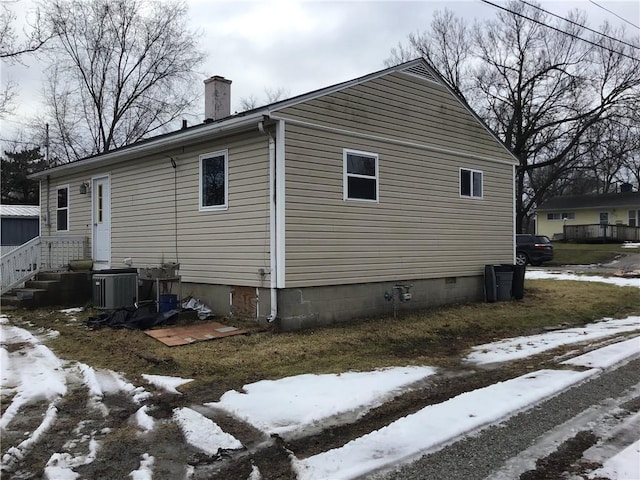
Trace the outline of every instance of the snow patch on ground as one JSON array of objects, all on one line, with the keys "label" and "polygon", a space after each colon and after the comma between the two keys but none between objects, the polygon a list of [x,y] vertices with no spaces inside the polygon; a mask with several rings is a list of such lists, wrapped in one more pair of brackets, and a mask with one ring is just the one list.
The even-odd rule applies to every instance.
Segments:
[{"label": "snow patch on ground", "polygon": [[71,314],[80,313],[84,311],[84,308],[82,307],[73,307],[71,308],[70,308],[59,310],[60,313],[63,313],[71,315]]},{"label": "snow patch on ground", "polygon": [[142,374],[141,376],[151,384],[157,388],[169,393],[181,395],[181,392],[177,391],[177,387],[193,381],[193,379],[184,379],[179,377],[175,377],[158,375]]},{"label": "snow patch on ground", "polygon": [[579,275],[567,273],[557,273],[537,270],[526,271],[525,278],[531,280],[541,279],[564,280],[576,281],[593,282],[605,283],[620,286],[627,286],[640,288],[640,278],[627,278],[607,277],[587,275]]},{"label": "snow patch on ground", "polygon": [[208,418],[189,408],[174,408],[173,415],[173,419],[180,427],[185,437],[187,443],[197,448],[210,455],[215,455],[219,449],[239,449],[244,448],[242,444],[230,434],[223,432],[219,426]]},{"label": "snow patch on ground", "polygon": [[511,361],[526,358],[561,346],[592,341],[640,329],[640,316],[631,316],[624,319],[616,319],[606,318],[600,321],[585,326],[552,331],[537,335],[516,337],[473,347],[471,352],[464,360],[475,364],[485,364]]},{"label": "snow patch on ground", "polygon": [[[0,392],[3,396],[13,393],[13,397],[10,404],[6,409],[0,420],[0,429],[5,429],[22,407],[27,403],[45,400],[50,402],[66,394],[67,389],[63,364],[50,349],[43,345],[27,331],[17,327],[2,325],[2,346],[0,346],[0,358],[2,362],[2,370],[0,378]],[[4,344],[22,344],[26,344],[10,352],[5,348]]]},{"label": "snow patch on ground", "polygon": [[273,381],[265,380],[243,386],[244,393],[229,391],[222,395],[219,402],[208,403],[204,405],[223,410],[251,424],[258,429],[268,434],[276,434],[290,438],[296,434],[308,433],[309,429],[327,427],[331,418],[352,414],[354,421],[372,408],[380,405],[412,384],[434,374],[437,370],[432,367],[398,367],[369,372],[348,372],[338,375],[334,374],[318,375],[306,374]]},{"label": "snow patch on ground", "polygon": [[145,405],[136,411],[135,420],[138,426],[144,431],[149,431],[153,429],[155,425],[155,420],[147,413],[149,408]]},{"label": "snow patch on ground", "polygon": [[[640,248],[640,243],[632,242],[626,242],[622,244],[622,248]],[[640,479],[640,476],[639,477]]]},{"label": "snow patch on ground", "polygon": [[[125,379],[123,375],[117,372],[103,369],[94,370],[95,380],[100,390],[104,394],[116,394],[122,392],[130,395],[134,402],[139,403],[151,397],[151,393],[146,391],[143,387],[136,387]],[[93,382],[93,378],[89,381]]]},{"label": "snow patch on ground", "polygon": [[155,462],[155,458],[147,453],[141,455],[140,466],[137,470],[132,471],[129,475],[133,480],[152,480],[153,476],[153,466]]}]

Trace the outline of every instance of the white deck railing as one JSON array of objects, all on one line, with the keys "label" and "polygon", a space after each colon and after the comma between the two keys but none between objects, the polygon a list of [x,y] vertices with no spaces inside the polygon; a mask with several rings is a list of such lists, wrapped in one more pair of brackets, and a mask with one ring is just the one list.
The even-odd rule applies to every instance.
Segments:
[{"label": "white deck railing", "polygon": [[84,236],[44,236],[35,238],[0,257],[1,279],[1,286],[0,293],[4,293],[11,289],[16,287],[34,277],[39,271],[66,270],[70,261],[88,258],[88,238]]},{"label": "white deck railing", "polygon": [[84,236],[73,235],[67,236],[41,236],[42,243],[41,266],[41,270],[59,270],[67,268],[71,260],[88,259],[88,238]]},{"label": "white deck railing", "polygon": [[5,254],[0,257],[1,284],[0,293],[3,294],[33,277],[38,273],[40,264],[41,252],[41,240],[39,236]]}]

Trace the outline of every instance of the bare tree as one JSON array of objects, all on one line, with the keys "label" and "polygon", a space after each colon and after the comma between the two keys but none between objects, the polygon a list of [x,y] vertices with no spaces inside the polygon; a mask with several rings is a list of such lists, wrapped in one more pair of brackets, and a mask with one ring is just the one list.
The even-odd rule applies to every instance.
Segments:
[{"label": "bare tree", "polygon": [[460,95],[464,97],[518,158],[516,185],[517,230],[524,231],[536,205],[570,178],[572,170],[584,166],[590,146],[589,138],[603,124],[624,118],[631,105],[638,102],[640,85],[640,63],[638,52],[633,46],[617,42],[611,38],[624,38],[624,30],[616,31],[606,24],[600,28],[604,35],[590,34],[584,27],[587,18],[580,12],[571,12],[567,21],[552,18],[534,5],[509,1],[506,11],[502,11],[493,19],[477,23],[470,29],[451,13],[438,14],[428,33],[409,35],[409,46],[435,67]]},{"label": "bare tree", "polygon": [[[35,52],[42,48],[47,41],[51,39],[52,33],[45,28],[38,9],[31,18],[27,19],[28,27],[24,29],[21,35],[16,30],[15,26],[17,19],[16,15],[5,2],[0,2],[0,62],[9,64],[19,62],[22,56]],[[14,102],[17,94],[15,82],[5,81],[0,89],[0,118],[4,118],[7,114],[12,112],[15,106]]]},{"label": "bare tree", "polygon": [[289,91],[283,87],[273,88],[265,87],[264,90],[265,95],[264,100],[260,100],[259,98],[252,94],[248,97],[242,97],[240,100],[239,111],[247,111],[282,100],[289,96]]},{"label": "bare tree", "polygon": [[67,160],[108,151],[137,141],[153,133],[160,132],[181,115],[199,95],[194,70],[205,58],[197,44],[197,37],[187,26],[187,9],[184,2],[169,0],[161,2],[144,2],[140,0],[53,0],[42,5],[56,36],[47,85],[45,90],[52,127],[52,141],[58,143]]}]

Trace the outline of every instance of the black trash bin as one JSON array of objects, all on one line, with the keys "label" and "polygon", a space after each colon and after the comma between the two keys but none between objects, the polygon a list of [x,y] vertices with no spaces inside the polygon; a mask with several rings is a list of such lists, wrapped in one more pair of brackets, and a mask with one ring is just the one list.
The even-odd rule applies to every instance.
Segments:
[{"label": "black trash bin", "polygon": [[502,265],[495,265],[494,269],[496,280],[496,301],[507,301],[512,299],[512,290],[514,273],[512,265],[504,264]]},{"label": "black trash bin", "polygon": [[524,296],[524,285],[526,266],[524,265],[508,265],[513,269],[513,273],[512,290],[513,298],[517,300],[521,300]]},{"label": "black trash bin", "polygon": [[497,298],[496,279],[494,268],[494,265],[485,265],[484,273],[485,291],[485,298],[487,302],[495,302]]},{"label": "black trash bin", "polygon": [[519,300],[523,298],[524,290],[525,266],[508,264],[503,264],[499,265],[485,265],[485,297],[487,302],[506,301],[513,299]]}]

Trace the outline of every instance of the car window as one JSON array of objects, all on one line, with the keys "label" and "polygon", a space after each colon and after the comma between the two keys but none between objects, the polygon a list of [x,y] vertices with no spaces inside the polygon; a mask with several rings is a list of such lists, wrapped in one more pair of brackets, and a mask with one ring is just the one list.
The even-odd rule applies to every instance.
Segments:
[{"label": "car window", "polygon": [[548,237],[544,236],[536,236],[535,238],[537,243],[542,243],[547,244],[551,243],[550,239]]},{"label": "car window", "polygon": [[529,235],[517,235],[516,238],[517,244],[521,244],[532,243],[532,237]]}]

